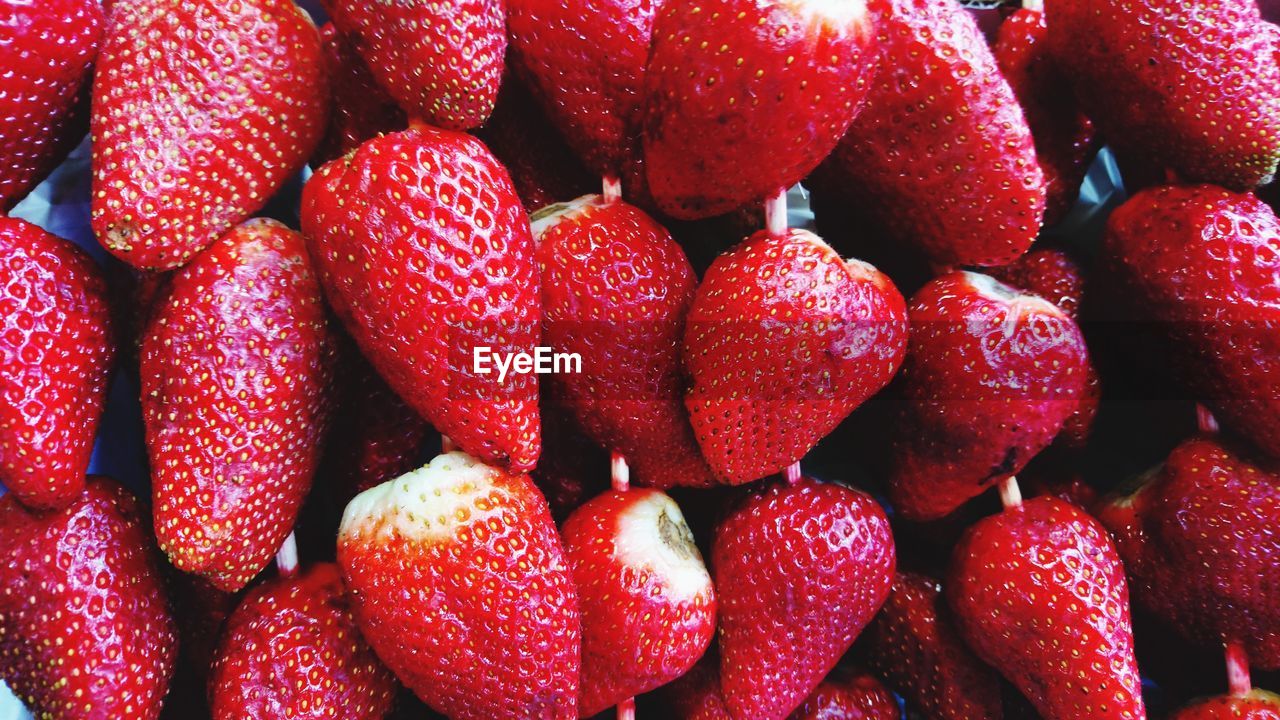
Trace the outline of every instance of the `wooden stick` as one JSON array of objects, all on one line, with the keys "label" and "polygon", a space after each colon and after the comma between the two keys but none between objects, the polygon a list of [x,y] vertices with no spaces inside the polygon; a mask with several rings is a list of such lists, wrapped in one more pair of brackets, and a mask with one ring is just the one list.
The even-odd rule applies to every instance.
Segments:
[{"label": "wooden stick", "polygon": [[1001,502],[1006,510],[1021,510],[1023,501],[1021,491],[1015,476],[1010,476],[999,483],[999,491]]},{"label": "wooden stick", "polygon": [[1253,690],[1247,651],[1242,643],[1233,641],[1226,644],[1225,649],[1225,655],[1229,690],[1231,695],[1235,697],[1243,697]]},{"label": "wooden stick", "polygon": [[787,484],[793,486],[797,484],[801,478],[802,474],[800,462],[796,462],[784,468],[784,478]]},{"label": "wooden stick", "polygon": [[629,467],[624,456],[614,450],[611,454],[611,483],[614,490],[621,491],[625,491],[629,489]]},{"label": "wooden stick", "polygon": [[782,237],[786,235],[788,227],[787,218],[786,188],[779,190],[776,194],[765,201],[766,228],[773,237]]},{"label": "wooden stick", "polygon": [[291,531],[281,545],[276,555],[276,563],[279,575],[282,577],[293,577],[297,572],[299,563],[297,546],[295,534]]},{"label": "wooden stick", "polygon": [[612,203],[621,199],[622,193],[621,181],[617,176],[611,175],[605,175],[602,180],[602,194],[606,203]]}]

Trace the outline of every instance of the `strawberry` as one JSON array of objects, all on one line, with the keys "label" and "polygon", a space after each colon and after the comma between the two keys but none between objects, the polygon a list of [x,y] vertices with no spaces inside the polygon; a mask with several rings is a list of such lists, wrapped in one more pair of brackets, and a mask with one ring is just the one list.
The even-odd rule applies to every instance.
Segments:
[{"label": "strawberry", "polygon": [[719,669],[720,660],[714,644],[699,662],[688,673],[663,688],[663,694],[677,717],[683,720],[734,720],[725,706],[721,689]]},{"label": "strawberry", "polygon": [[941,584],[931,578],[901,571],[895,578],[892,591],[880,612],[865,633],[869,662],[880,675],[928,720],[999,720],[1003,717],[1000,680],[996,672],[976,657],[960,638],[942,595]]},{"label": "strawberry", "polygon": [[716,259],[701,282],[688,316],[683,356],[693,383],[685,399],[703,454],[721,480],[736,484],[757,480],[796,462],[856,408],[890,381],[902,363],[907,336],[905,302],[886,276],[863,262],[843,259],[818,237],[804,230],[792,230],[780,237],[763,230]]},{"label": "strawberry", "polygon": [[701,455],[682,397],[683,381],[680,352],[685,318],[693,298],[697,282],[686,255],[666,231],[638,208],[592,194],[564,204],[550,206],[532,216],[537,260],[541,271],[544,341],[558,351],[577,353],[582,359],[582,372],[552,375],[551,384],[594,441],[625,456],[641,484],[662,487],[677,485],[702,486],[714,484],[714,476]]},{"label": "strawberry", "polygon": [[113,480],[91,477],[83,494],[65,509],[41,513],[26,509],[11,495],[0,498],[0,643],[0,678],[43,720],[156,720],[173,670],[177,638],[167,606],[161,572],[140,504]]},{"label": "strawberry", "polygon": [[1280,320],[1280,222],[1270,208],[1252,195],[1237,194],[1211,186],[1161,187],[1139,193],[1114,212],[1108,224],[1100,270],[1118,312],[1137,321],[1137,327],[1154,335],[1152,353],[1227,427],[1243,435],[1271,456],[1280,456],[1280,335],[1272,330]]},{"label": "strawberry", "polygon": [[[505,170],[477,139],[458,133],[420,126],[369,141],[349,156],[324,166],[303,189],[301,221],[331,302],[360,347],[391,388],[441,432],[480,459],[526,470],[535,466],[540,450],[536,375],[512,372],[500,381],[494,360],[510,352],[532,353],[539,339],[540,311],[538,275],[528,221]],[[489,348],[489,366],[477,368],[480,348]]]},{"label": "strawberry", "polygon": [[6,158],[0,170],[0,213],[7,211],[30,191],[83,136],[82,101],[106,23],[102,9],[96,0],[46,0],[36,3],[19,0],[0,0],[0,66],[6,69],[0,76],[0,157]]},{"label": "strawberry", "polygon": [[819,174],[830,185],[843,188],[843,200],[879,226],[892,241],[917,246],[937,265],[1001,265],[1012,261],[1028,249],[1040,230],[1045,203],[1044,177],[1037,162],[1032,134],[1008,82],[1003,78],[983,36],[971,16],[958,3],[933,0],[872,0],[870,6],[877,15],[880,47],[889,61],[874,83],[866,105]]},{"label": "strawberry", "polygon": [[789,716],[789,720],[900,720],[900,710],[896,699],[880,682],[870,675],[854,675],[849,677],[832,677],[823,681],[795,712]]},{"label": "strawberry", "polygon": [[1216,183],[1242,191],[1271,180],[1280,158],[1280,66],[1276,60],[1271,27],[1262,22],[1256,0],[1224,0],[1207,5],[1170,0],[1050,0],[1046,5],[1050,52],[1063,72],[1069,76],[1086,111],[1096,121],[1102,133],[1148,163],[1177,172],[1184,179]]},{"label": "strawberry", "polygon": [[753,492],[717,527],[711,551],[715,582],[720,598],[719,633],[722,687],[726,707],[735,718],[782,719],[799,706],[841,658],[890,593],[895,565],[894,545],[886,516],[871,496],[837,485],[803,478],[794,485],[776,484]]},{"label": "strawberry", "polygon": [[663,213],[688,220],[719,215],[771,196],[799,181],[829,154],[860,109],[878,64],[875,25],[864,0],[763,2],[751,0],[706,0],[698,3],[664,2],[653,19],[653,41],[645,73],[644,160],[649,189]]},{"label": "strawberry", "polygon": [[502,0],[446,0],[438,3],[425,0],[389,0],[373,3],[362,0],[321,0],[337,28],[350,40],[380,84],[399,102],[410,118],[453,130],[464,130],[482,125],[493,110],[502,74],[507,41],[504,25],[504,6]]},{"label": "strawberry", "polygon": [[561,405],[558,399],[544,389],[540,398],[540,411],[543,452],[537,466],[530,475],[548,501],[553,516],[559,523],[592,496],[610,487],[610,453],[587,438],[573,415]]},{"label": "strawberry", "polygon": [[1128,591],[1121,561],[1104,527],[1077,507],[1053,498],[1036,498],[981,521],[968,530],[955,549],[945,591],[962,637],[979,656],[995,667],[1027,697],[1045,720],[1142,720],[1146,719],[1133,647]]},{"label": "strawberry", "polygon": [[1051,442],[1080,402],[1086,375],[1086,351],[1079,328],[1062,310],[1038,296],[1024,294],[983,274],[954,272],[931,281],[912,298],[910,311],[911,339],[900,390],[899,417],[892,443],[893,466],[890,473],[890,496],[896,510],[907,520],[936,520],[1020,469]]},{"label": "strawberry", "polygon": [[[220,590],[202,577],[180,573],[171,573],[169,587],[173,616],[177,629],[180,654],[178,680],[183,680],[182,670],[191,670],[188,674],[200,685],[207,685],[207,680],[214,661],[225,622],[235,610],[243,593],[231,593]],[[171,704],[166,707],[166,717],[175,711],[175,707]],[[170,697],[177,693],[178,688],[171,688]]]},{"label": "strawberry", "polygon": [[249,593],[229,618],[211,676],[209,693],[213,720],[280,718],[302,720],[341,717],[351,720],[381,720],[390,712],[397,688],[393,675],[380,663],[358,632],[337,566],[325,563],[313,566],[296,576],[269,580]]},{"label": "strawberry", "polygon": [[73,244],[22,220],[0,217],[0,253],[5,259],[5,278],[0,287],[0,314],[5,320],[0,339],[0,466],[0,479],[21,501],[36,509],[64,507],[82,493],[115,348],[105,280],[89,256]]},{"label": "strawberry", "polygon": [[1199,700],[1171,716],[1169,720],[1280,720],[1280,696],[1261,690],[1255,690],[1242,697],[1224,696]]},{"label": "strawberry", "polygon": [[320,28],[326,73],[329,79],[330,111],[326,132],[311,159],[312,166],[318,167],[353,150],[365,141],[381,134],[402,130],[408,125],[405,114],[392,98],[377,84],[372,74],[352,45],[330,22]]},{"label": "strawberry", "polygon": [[611,490],[584,504],[567,519],[562,530],[565,555],[573,574],[579,600],[582,626],[582,667],[580,715],[587,718],[634,696],[659,688],[690,670],[709,646],[715,631],[716,594],[690,530],[674,500],[661,492],[647,489]]},{"label": "strawberry", "polygon": [[317,464],[320,443],[326,428],[335,343],[326,318],[320,288],[310,266],[303,238],[272,220],[254,220],[237,227],[175,274],[146,332],[141,357],[142,397],[147,446],[153,474],[154,519],[158,543],[178,569],[206,577],[220,590],[238,590],[262,570],[291,530]]},{"label": "strawberry", "polygon": [[460,451],[437,456],[427,466],[360,494],[346,509],[339,536],[338,555],[360,629],[380,658],[428,705],[456,720],[510,717],[577,719],[580,622],[571,574],[546,503],[527,475],[487,466]]},{"label": "strawberry", "polygon": [[117,257],[141,269],[169,269],[180,266],[236,225],[256,213],[286,180],[304,165],[324,131],[327,99],[319,34],[305,13],[290,0],[117,0],[93,85],[93,230],[102,244]]}]

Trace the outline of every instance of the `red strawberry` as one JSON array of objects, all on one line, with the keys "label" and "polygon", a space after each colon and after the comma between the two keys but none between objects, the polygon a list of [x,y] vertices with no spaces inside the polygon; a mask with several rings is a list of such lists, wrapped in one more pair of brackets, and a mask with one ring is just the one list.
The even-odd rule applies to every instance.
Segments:
[{"label": "red strawberry", "polygon": [[956,548],[946,586],[946,595],[963,638],[978,655],[998,669],[1029,699],[1045,720],[1144,720],[1146,716],[1133,649],[1128,593],[1122,563],[1104,527],[1077,507],[1053,498],[1035,498],[971,526]]},{"label": "red strawberry", "polygon": [[1224,696],[1200,700],[1172,715],[1170,720],[1280,720],[1280,696],[1261,690],[1255,690],[1242,697]]},{"label": "red strawberry", "polygon": [[66,509],[42,513],[27,510],[12,496],[0,497],[0,678],[43,720],[156,720],[173,670],[177,639],[168,610],[160,569],[142,508],[121,486],[104,478],[90,478],[86,491]]},{"label": "red strawberry", "polygon": [[697,3],[665,2],[657,12],[645,80],[644,159],[650,191],[663,212],[685,220],[720,215],[765,198],[798,182],[829,154],[861,107],[878,64],[875,25],[864,0],[763,2],[753,0],[706,0]]},{"label": "red strawberry", "polygon": [[[538,275],[528,221],[505,170],[477,139],[460,133],[421,126],[366,142],[354,154],[325,166],[303,189],[302,226],[309,240],[329,298],[364,353],[390,386],[441,432],[478,458],[526,471],[537,463],[539,445],[536,375],[511,372],[500,381],[495,359],[509,353],[532,353],[539,339],[540,311]],[[489,348],[488,365],[477,369],[479,348]]]},{"label": "red strawberry", "polygon": [[311,567],[299,576],[271,579],[248,594],[228,620],[210,682],[210,700],[213,720],[254,720],[262,718],[285,718],[301,720],[341,717],[350,720],[382,720],[391,710],[397,687],[394,677],[383,667],[359,633],[350,610],[342,581],[336,565],[325,563]]},{"label": "red strawberry", "polygon": [[570,516],[562,530],[565,553],[576,585],[582,617],[582,669],[580,715],[588,718],[629,698],[662,686],[689,671],[703,654],[715,634],[715,591],[691,532],[674,500],[655,489],[611,490],[589,501]]},{"label": "red strawberry", "polygon": [[719,656],[713,645],[695,667],[680,678],[664,687],[663,694],[675,712],[675,716],[684,720],[733,720],[725,706],[720,687]]},{"label": "red strawberry", "polygon": [[549,206],[532,217],[541,277],[545,342],[557,351],[577,353],[582,359],[582,372],[553,375],[551,381],[589,436],[602,445],[625,456],[640,483],[658,487],[714,485],[713,473],[702,457],[682,399],[683,378],[680,353],[685,319],[695,292],[696,277],[682,249],[660,225],[632,205],[590,194],[566,204]]},{"label": "red strawberry", "polygon": [[1223,0],[1204,6],[1179,0],[1050,0],[1046,5],[1050,50],[1058,64],[1071,79],[1085,108],[1104,134],[1146,162],[1173,170],[1186,179],[1216,183],[1244,190],[1271,180],[1280,157],[1280,71],[1273,44],[1273,28],[1262,21],[1256,0]]},{"label": "red strawberry", "polygon": [[204,576],[222,590],[237,590],[249,582],[268,562],[292,528],[315,469],[327,419],[335,341],[328,326],[319,284],[310,267],[303,238],[272,220],[254,220],[237,227],[171,277],[171,284],[148,328],[141,357],[142,397],[148,452],[152,466],[155,528],[159,545],[179,569]]},{"label": "red strawberry", "polygon": [[320,29],[323,45],[325,69],[329,79],[330,109],[327,129],[311,160],[313,166],[318,167],[353,150],[365,141],[384,133],[399,131],[408,126],[405,114],[396,103],[376,82],[369,69],[351,44],[330,22]]},{"label": "red strawberry", "polygon": [[901,713],[896,699],[880,682],[870,675],[856,675],[849,677],[830,677],[822,682],[806,700],[789,716],[789,720],[899,720]]},{"label": "red strawberry", "polygon": [[1280,521],[1280,476],[1269,463],[1261,463],[1213,439],[1201,438],[1186,441],[1172,452],[1163,466],[1141,480],[1141,485],[1105,499],[1097,513],[1113,533],[1133,584],[1135,600],[1184,636],[1212,648],[1228,641],[1245,644],[1251,663],[1263,669],[1280,669],[1280,599],[1273,590],[1280,584],[1280,538],[1274,530]]},{"label": "red strawberry", "polygon": [[715,260],[701,283],[688,317],[683,358],[693,381],[685,400],[703,453],[719,478],[737,484],[759,479],[795,463],[857,407],[887,384],[902,363],[906,340],[905,302],[886,276],[858,260],[844,260],[818,237],[804,230],[791,230],[783,237],[760,231]]},{"label": "red strawberry", "polygon": [[0,256],[4,257],[5,271],[0,290],[0,369],[0,481],[30,507],[46,509],[66,506],[81,493],[103,404],[114,350],[106,283],[90,257],[74,245],[21,220],[0,217]]},{"label": "red strawberry", "polygon": [[776,484],[753,493],[717,527],[712,550],[712,566],[720,600],[719,634],[722,686],[726,706],[735,718],[781,719],[797,708],[829,672],[889,595],[895,564],[894,546],[887,519],[872,497],[845,487],[804,478],[794,485]]},{"label": "red strawberry", "polygon": [[6,68],[0,75],[0,156],[5,159],[0,169],[0,213],[7,211],[30,191],[84,133],[81,104],[103,33],[105,18],[97,0],[0,0],[0,67]]},{"label": "red strawberry", "polygon": [[1161,344],[1152,351],[1199,400],[1209,406],[1222,424],[1245,436],[1270,455],[1280,457],[1280,335],[1274,329],[1280,321],[1280,222],[1270,208],[1252,195],[1239,195],[1211,186],[1161,187],[1139,193],[1111,215],[1100,268],[1121,312],[1132,313],[1138,327],[1160,335]]},{"label": "red strawberry", "polygon": [[928,720],[1000,720],[1003,716],[999,675],[974,655],[959,637],[942,596],[941,584],[925,576],[902,572],[895,579],[893,589],[884,606],[865,632],[870,665],[916,709]]},{"label": "red strawberry", "polygon": [[502,0],[389,0],[372,3],[361,0],[321,0],[336,26],[364,58],[375,78],[400,104],[411,118],[458,131],[482,125],[493,110],[500,84],[507,41],[504,25],[504,6]]},{"label": "red strawberry", "polygon": [[935,0],[872,0],[886,63],[867,100],[866,106],[821,171],[832,185],[844,188],[844,200],[882,227],[893,241],[919,246],[932,262],[941,265],[1000,265],[1012,261],[1028,249],[1040,230],[1045,202],[1044,179],[1036,159],[1032,134],[1008,83],[1002,76],[977,24],[958,3]]},{"label": "red strawberry", "polygon": [[1079,328],[1063,311],[1038,296],[1023,294],[982,274],[956,271],[931,281],[913,297],[910,310],[911,340],[902,381],[898,423],[894,433],[890,494],[895,508],[908,520],[929,520],[942,517],[1006,477],[1016,474],[1029,460],[1048,445],[1080,402],[1086,375],[1086,351]]},{"label": "red strawberry", "polygon": [[347,507],[339,537],[338,554],[360,628],[379,656],[409,688],[433,708],[457,720],[509,717],[564,719],[577,718],[580,632],[578,609],[570,571],[545,501],[527,476],[487,466],[460,452],[438,456],[427,466],[361,494]]},{"label": "red strawberry", "polygon": [[119,0],[112,11],[111,24],[98,64],[93,89],[93,228],[102,245],[122,260],[142,269],[170,269],[181,265],[239,223],[256,213],[287,179],[304,165],[324,131],[327,100],[319,35],[307,15],[290,0]]}]

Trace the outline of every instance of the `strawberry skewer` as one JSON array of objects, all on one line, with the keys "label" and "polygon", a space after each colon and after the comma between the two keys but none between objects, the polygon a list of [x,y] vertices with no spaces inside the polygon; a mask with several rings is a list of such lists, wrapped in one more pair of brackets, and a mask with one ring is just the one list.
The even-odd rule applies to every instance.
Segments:
[{"label": "strawberry skewer", "polygon": [[1232,696],[1243,697],[1252,691],[1253,687],[1252,683],[1247,649],[1240,641],[1231,641],[1225,644],[1225,657],[1229,691]]},{"label": "strawberry skewer", "polygon": [[275,560],[279,576],[283,578],[293,577],[297,572],[299,563],[296,539],[296,533],[292,530],[283,541],[276,555]]},{"label": "strawberry skewer", "polygon": [[1017,481],[1016,476],[1009,476],[1000,482],[998,488],[1000,499],[1005,510],[1022,510],[1022,496],[1020,488]]},{"label": "strawberry skewer", "polygon": [[[611,486],[614,491],[624,493],[630,489],[629,469],[625,456],[614,450],[611,454],[610,466],[611,470]],[[616,705],[617,720],[635,720],[635,702],[634,697],[627,697]],[[606,176],[604,180],[604,188],[607,202],[610,194],[611,185],[615,188],[619,187],[617,179]]]}]

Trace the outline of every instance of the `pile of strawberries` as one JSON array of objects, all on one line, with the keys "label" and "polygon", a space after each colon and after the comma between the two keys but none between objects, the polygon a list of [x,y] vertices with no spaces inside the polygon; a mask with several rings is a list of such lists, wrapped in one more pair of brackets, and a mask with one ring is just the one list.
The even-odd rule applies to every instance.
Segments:
[{"label": "pile of strawberries", "polygon": [[[898,719],[902,710],[928,720],[1280,719],[1280,697],[1264,690],[1280,666],[1280,228],[1270,187],[1280,161],[1280,32],[1254,0],[1031,0],[976,16],[954,0],[328,0],[324,28],[290,0],[0,0],[0,211],[11,211],[90,129],[93,230],[109,262],[18,218],[0,220],[0,680],[44,720],[291,720],[445,716],[465,720],[669,717],[705,720]],[[138,383],[150,471],[149,499],[87,470],[114,369]],[[1102,243],[1087,242],[1070,212],[1102,146],[1130,196],[1108,216]],[[581,363],[548,375],[481,368],[477,352],[508,358],[543,347]],[[863,259],[849,259],[809,229],[787,227],[787,189],[803,181],[822,232]],[[295,228],[257,215],[307,166]]]}]

